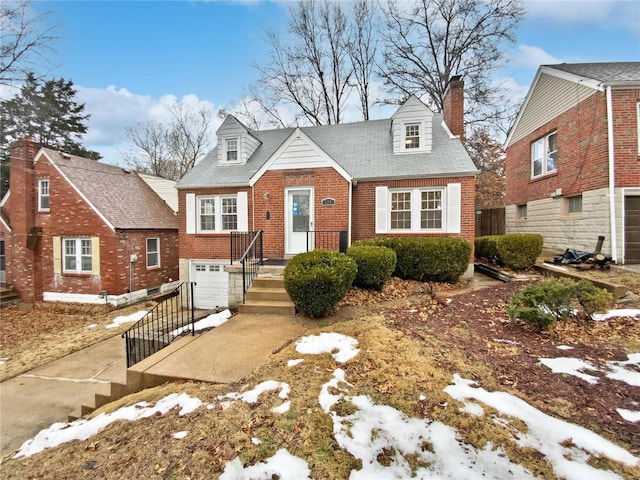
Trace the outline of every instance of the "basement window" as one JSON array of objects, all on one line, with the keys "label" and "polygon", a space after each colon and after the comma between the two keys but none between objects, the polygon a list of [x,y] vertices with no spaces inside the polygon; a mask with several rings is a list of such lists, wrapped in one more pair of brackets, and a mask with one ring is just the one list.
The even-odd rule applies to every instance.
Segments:
[{"label": "basement window", "polygon": [[516,206],[516,219],[521,220],[525,220],[527,217],[527,204],[521,204]]}]

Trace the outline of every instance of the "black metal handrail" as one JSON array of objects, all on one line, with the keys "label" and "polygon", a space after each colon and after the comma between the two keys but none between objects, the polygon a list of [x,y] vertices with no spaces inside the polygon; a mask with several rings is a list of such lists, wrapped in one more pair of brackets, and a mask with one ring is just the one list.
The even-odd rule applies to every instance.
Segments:
[{"label": "black metal handrail", "polygon": [[314,249],[335,250],[346,254],[347,246],[347,231],[307,231],[307,242],[306,247],[307,251]]},{"label": "black metal handrail", "polygon": [[232,231],[230,235],[230,252],[231,250],[230,260],[232,265],[236,261],[240,260],[254,240],[258,232],[252,231],[248,232],[236,231]]},{"label": "black metal handrail", "polygon": [[175,288],[160,295],[162,300],[141,319],[121,335],[126,343],[127,368],[141,361],[170,344],[176,338],[189,331],[195,336],[195,319],[193,297],[194,282],[183,282]]},{"label": "black metal handrail", "polygon": [[[239,260],[242,266],[243,294],[243,304],[246,300],[246,293],[256,275],[257,276],[259,267],[264,264],[263,251],[263,233],[261,230],[256,232],[248,232],[252,239],[248,244]],[[234,257],[234,245],[242,244],[246,239],[246,232],[232,232],[232,238],[231,243],[232,247],[231,262],[233,265]],[[233,238],[234,234],[238,235],[239,239],[234,242]]]}]

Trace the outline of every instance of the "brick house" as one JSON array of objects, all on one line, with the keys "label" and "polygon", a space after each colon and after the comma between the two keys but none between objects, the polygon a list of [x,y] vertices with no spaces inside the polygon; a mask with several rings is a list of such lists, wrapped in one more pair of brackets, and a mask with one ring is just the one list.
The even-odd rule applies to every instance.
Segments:
[{"label": "brick house", "polygon": [[558,252],[571,248],[592,252],[599,236],[606,236],[602,252],[611,254],[616,263],[640,263],[640,62],[617,62],[549,65],[541,65],[506,141],[506,232],[535,232],[543,235],[545,248]]},{"label": "brick house", "polygon": [[281,259],[315,248],[338,248],[338,232],[343,232],[344,246],[358,240],[384,235],[456,236],[474,242],[474,193],[476,169],[462,144],[463,126],[463,82],[455,77],[449,86],[444,117],[432,111],[415,97],[410,97],[389,119],[332,125],[256,131],[249,129],[233,116],[228,116],[217,131],[217,147],[178,182],[179,200],[180,279],[196,281],[195,304],[204,308],[240,303],[229,280],[231,231],[262,231],[264,258]]},{"label": "brick house", "polygon": [[12,286],[24,302],[53,301],[124,304],[146,296],[149,289],[155,289],[178,279],[178,237],[176,212],[137,174],[118,167],[44,148],[29,139],[20,139],[12,145],[10,156],[10,188],[1,205],[0,237],[6,264],[6,283]]}]

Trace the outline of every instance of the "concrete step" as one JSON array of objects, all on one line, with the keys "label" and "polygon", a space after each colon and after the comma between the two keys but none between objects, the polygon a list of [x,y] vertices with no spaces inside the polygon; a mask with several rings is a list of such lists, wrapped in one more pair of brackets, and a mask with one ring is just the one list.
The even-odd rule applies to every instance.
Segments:
[{"label": "concrete step", "polygon": [[250,289],[255,288],[279,288],[284,289],[284,278],[279,276],[258,276],[253,279]]},{"label": "concrete step", "polygon": [[94,401],[82,405],[67,416],[67,421],[70,422],[80,419],[92,413],[97,409],[107,404],[133,393],[140,391],[134,386],[116,382],[112,382],[109,386],[108,393],[96,393],[94,396]]},{"label": "concrete step", "polygon": [[247,292],[246,297],[247,301],[271,300],[274,301],[289,301],[290,299],[286,291],[282,288],[274,288],[252,287]]},{"label": "concrete step", "polygon": [[295,315],[295,305],[290,301],[266,301],[264,300],[258,301],[252,300],[254,301],[248,301],[244,304],[238,306],[238,311],[241,313],[265,314],[282,315]]},{"label": "concrete step", "polygon": [[20,302],[20,299],[16,292],[12,289],[7,287],[0,287],[0,306],[5,306]]}]

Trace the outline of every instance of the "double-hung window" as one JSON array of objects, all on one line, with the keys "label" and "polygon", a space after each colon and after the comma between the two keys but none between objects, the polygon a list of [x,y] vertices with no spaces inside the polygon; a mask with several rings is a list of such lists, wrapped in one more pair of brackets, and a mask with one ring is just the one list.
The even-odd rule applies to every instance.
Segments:
[{"label": "double-hung window", "polygon": [[534,178],[548,174],[556,171],[557,167],[558,152],[557,141],[557,131],[550,134],[533,142],[531,147],[532,167],[532,178]]},{"label": "double-hung window", "polygon": [[152,268],[160,266],[160,261],[159,238],[146,238],[146,262],[147,268]]},{"label": "double-hung window", "polygon": [[66,273],[92,273],[92,242],[90,238],[65,238],[63,242],[63,271]]},{"label": "double-hung window", "polygon": [[38,211],[49,211],[50,207],[50,184],[49,179],[41,179],[38,183]]},{"label": "double-hung window", "polygon": [[198,231],[202,233],[214,233],[234,231],[238,229],[238,208],[236,196],[207,196],[198,198],[199,209],[198,226]]},{"label": "double-hung window", "polygon": [[225,143],[226,161],[229,162],[238,162],[238,138],[229,138],[225,139]]},{"label": "double-hung window", "polygon": [[443,188],[431,188],[427,189],[417,189],[390,191],[390,231],[398,231],[416,232],[423,231],[441,231],[443,228]]},{"label": "double-hung window", "polygon": [[420,148],[420,123],[410,123],[405,125],[405,149],[416,149]]}]

